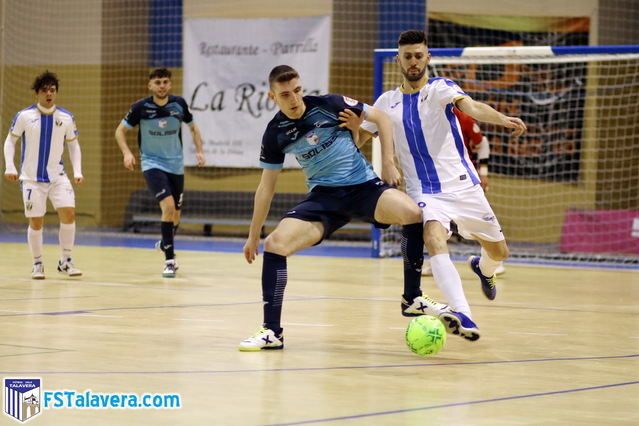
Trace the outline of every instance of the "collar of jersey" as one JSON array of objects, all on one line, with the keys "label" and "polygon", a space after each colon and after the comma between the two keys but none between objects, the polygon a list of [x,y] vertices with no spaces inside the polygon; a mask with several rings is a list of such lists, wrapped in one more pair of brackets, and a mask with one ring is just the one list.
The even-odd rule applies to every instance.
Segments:
[{"label": "collar of jersey", "polygon": [[411,89],[406,89],[404,85],[404,83],[402,83],[399,88],[402,93],[405,94],[414,94],[419,92],[425,85],[415,89],[409,88]]},{"label": "collar of jersey", "polygon": [[50,115],[54,113],[56,109],[56,106],[54,105],[50,108],[45,108],[38,103],[36,105],[38,110],[43,114],[48,115]]}]

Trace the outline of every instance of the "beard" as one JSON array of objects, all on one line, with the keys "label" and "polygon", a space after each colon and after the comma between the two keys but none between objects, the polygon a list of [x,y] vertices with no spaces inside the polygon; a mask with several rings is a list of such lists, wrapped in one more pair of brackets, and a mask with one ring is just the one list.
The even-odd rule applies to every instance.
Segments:
[{"label": "beard", "polygon": [[416,74],[412,73],[414,74],[409,73],[409,71],[404,69],[405,68],[401,68],[401,71],[405,79],[410,82],[418,81],[423,78],[426,72],[427,68],[425,66],[424,69],[420,72]]}]

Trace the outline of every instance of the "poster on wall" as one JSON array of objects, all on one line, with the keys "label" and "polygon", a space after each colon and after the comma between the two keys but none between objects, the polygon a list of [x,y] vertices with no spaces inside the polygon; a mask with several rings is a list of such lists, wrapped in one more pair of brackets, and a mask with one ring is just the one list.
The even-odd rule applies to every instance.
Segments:
[{"label": "poster on wall", "polygon": [[[307,95],[328,93],[331,20],[329,16],[279,19],[191,19],[184,22],[183,95],[191,110],[202,134],[207,165],[222,167],[259,167],[259,158],[262,136],[268,123],[278,111],[276,104],[268,98],[268,75],[273,67],[284,64],[292,66],[299,72]],[[196,160],[190,132],[184,131],[184,143],[185,165],[196,165]],[[297,161],[288,155],[284,167],[298,167]]]}]

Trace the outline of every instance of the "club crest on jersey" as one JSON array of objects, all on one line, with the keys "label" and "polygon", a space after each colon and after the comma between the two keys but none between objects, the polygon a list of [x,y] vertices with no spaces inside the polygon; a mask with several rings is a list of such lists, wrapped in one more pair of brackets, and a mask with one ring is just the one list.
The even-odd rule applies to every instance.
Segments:
[{"label": "club crest on jersey", "polygon": [[162,119],[158,121],[158,127],[163,128],[164,128],[168,125],[168,121],[164,119]]},{"label": "club crest on jersey", "polygon": [[306,141],[311,145],[315,145],[319,142],[320,138],[319,137],[316,133],[312,132],[307,136],[306,137]]},{"label": "club crest on jersey", "polygon": [[358,103],[358,101],[348,97],[344,96],[343,97],[344,101],[347,105],[352,106],[356,106]]}]

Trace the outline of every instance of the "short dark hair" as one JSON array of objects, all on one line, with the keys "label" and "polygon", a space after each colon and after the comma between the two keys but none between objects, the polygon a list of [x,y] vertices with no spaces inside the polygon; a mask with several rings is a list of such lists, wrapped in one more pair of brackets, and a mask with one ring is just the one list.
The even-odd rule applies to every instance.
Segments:
[{"label": "short dark hair", "polygon": [[42,89],[49,86],[55,86],[57,92],[59,85],[59,81],[56,74],[47,70],[36,77],[31,88],[37,93]]},{"label": "short dark hair", "polygon": [[272,86],[274,82],[282,83],[287,82],[299,77],[299,73],[295,69],[290,66],[286,65],[278,65],[272,69],[269,75],[269,86]]},{"label": "short dark hair", "polygon": [[153,70],[152,70],[149,75],[149,80],[152,80],[156,78],[171,78],[172,74],[170,70],[166,68],[157,68]]},{"label": "short dark hair", "polygon": [[398,40],[398,45],[400,46],[404,45],[417,44],[423,43],[424,45],[428,46],[427,36],[424,31],[418,30],[408,30],[401,33]]}]

